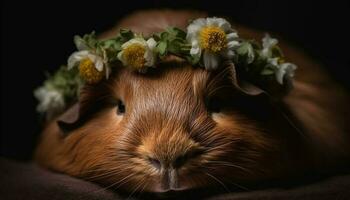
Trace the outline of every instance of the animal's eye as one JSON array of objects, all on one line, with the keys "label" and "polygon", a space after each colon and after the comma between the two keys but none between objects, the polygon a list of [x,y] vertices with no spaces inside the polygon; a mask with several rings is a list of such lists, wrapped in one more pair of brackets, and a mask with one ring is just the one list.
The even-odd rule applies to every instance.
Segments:
[{"label": "animal's eye", "polygon": [[223,107],[222,101],[218,98],[210,98],[206,100],[206,104],[207,110],[211,113],[218,113],[222,111],[222,107]]},{"label": "animal's eye", "polygon": [[125,108],[126,110],[124,103],[120,100],[118,100],[117,105],[117,115],[123,115],[125,112]]}]

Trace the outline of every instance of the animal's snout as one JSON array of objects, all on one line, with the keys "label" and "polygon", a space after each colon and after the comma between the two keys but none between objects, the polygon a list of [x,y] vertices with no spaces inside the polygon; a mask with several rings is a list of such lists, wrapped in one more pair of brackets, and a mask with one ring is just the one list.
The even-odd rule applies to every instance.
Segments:
[{"label": "animal's snout", "polygon": [[149,168],[153,168],[152,172],[154,172],[158,182],[160,191],[181,190],[182,187],[181,178],[188,169],[195,167],[196,160],[205,152],[203,147],[199,144],[190,138],[189,138],[187,134],[178,132],[171,134],[162,132],[164,133],[155,134],[151,136],[147,137],[142,141],[142,145],[139,147],[139,151],[149,167]]},{"label": "animal's snout", "polygon": [[160,185],[162,190],[165,191],[174,190],[178,190],[182,187],[179,181],[179,174],[181,170],[181,168],[185,166],[188,162],[192,162],[190,161],[198,156],[203,153],[202,149],[195,147],[179,155],[175,156],[170,156],[158,158],[156,157],[147,156],[147,159],[150,165],[157,170],[160,176]]},{"label": "animal's snout", "polygon": [[179,155],[175,156],[169,156],[161,158],[156,157],[152,156],[147,156],[148,161],[152,166],[158,170],[162,171],[170,169],[174,169],[176,170],[180,168],[192,159],[193,159],[203,153],[203,149],[199,148],[200,147],[196,147],[194,148],[189,150]]}]

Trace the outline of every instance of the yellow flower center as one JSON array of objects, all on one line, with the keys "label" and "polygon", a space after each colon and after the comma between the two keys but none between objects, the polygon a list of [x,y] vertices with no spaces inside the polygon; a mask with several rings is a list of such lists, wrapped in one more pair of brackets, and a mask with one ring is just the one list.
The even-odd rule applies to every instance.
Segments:
[{"label": "yellow flower center", "polygon": [[209,26],[205,27],[201,30],[199,35],[200,37],[200,44],[203,49],[209,50],[215,53],[219,52],[227,47],[227,40],[225,32],[220,28],[218,27],[212,26]]},{"label": "yellow flower center", "polygon": [[146,49],[140,44],[131,44],[123,50],[123,58],[127,65],[136,69],[140,69],[145,66],[146,60],[144,57],[144,56]]},{"label": "yellow flower center", "polygon": [[79,72],[81,77],[89,83],[92,84],[98,83],[103,77],[104,73],[102,70],[102,72],[98,71],[95,67],[95,64],[88,58],[84,58],[86,59],[81,60],[79,66]]}]

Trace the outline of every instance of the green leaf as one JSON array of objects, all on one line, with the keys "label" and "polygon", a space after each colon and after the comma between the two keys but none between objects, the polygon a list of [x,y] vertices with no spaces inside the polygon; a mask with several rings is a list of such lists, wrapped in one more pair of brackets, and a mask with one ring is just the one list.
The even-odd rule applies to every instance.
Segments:
[{"label": "green leaf", "polygon": [[193,65],[197,64],[200,60],[200,57],[198,56],[186,55],[185,57],[187,61]]},{"label": "green leaf", "polygon": [[121,29],[120,32],[120,36],[127,41],[128,40],[132,39],[134,37],[134,33],[130,30],[126,29]]},{"label": "green leaf", "polygon": [[98,44],[97,38],[94,31],[93,32],[89,34],[85,34],[83,37],[77,36],[79,35],[74,36],[74,42],[78,50],[90,50],[96,48],[97,42]]},{"label": "green leaf", "polygon": [[70,70],[68,70],[66,66],[62,66],[52,75],[50,75],[48,79],[44,82],[44,86],[53,89],[60,91],[61,91],[64,96],[65,100],[65,102],[69,103],[71,101],[77,98],[81,87],[82,87],[83,83],[83,81],[79,75],[79,72],[77,68],[74,68]]},{"label": "green leaf", "polygon": [[82,40],[84,39],[77,35],[75,36],[74,37],[74,42],[76,46],[77,49],[80,50],[87,50],[91,48],[87,45],[87,44],[85,40]]},{"label": "green leaf", "polygon": [[254,62],[255,55],[253,47],[251,43],[249,42],[245,42],[241,43],[240,47],[236,50],[238,55],[244,58],[244,59],[247,65],[248,64],[252,64],[250,63]]},{"label": "green leaf", "polygon": [[163,41],[162,41],[158,43],[157,48],[160,55],[163,56],[166,54],[167,46],[167,42]]},{"label": "green leaf", "polygon": [[83,39],[89,47],[93,49],[94,48],[96,48],[97,42],[98,42],[97,37],[95,33],[95,31],[93,31],[89,34],[85,34],[83,37]]},{"label": "green leaf", "polygon": [[168,49],[168,51],[176,54],[180,54],[182,52],[182,48],[185,44],[185,41],[183,39],[177,38],[169,42]]},{"label": "green leaf", "polygon": [[167,40],[169,36],[169,33],[167,32],[163,32],[159,34],[161,35],[160,36],[161,40]]},{"label": "green leaf", "polygon": [[270,68],[264,68],[266,69],[262,70],[261,75],[270,75],[274,74],[274,70]]},{"label": "green leaf", "polygon": [[106,49],[111,49],[112,51],[112,49],[116,51],[120,51],[121,49],[121,45],[122,47],[123,42],[122,42],[120,37],[119,37],[112,39],[103,41],[102,43],[101,41],[101,46]]},{"label": "green leaf", "polygon": [[161,39],[160,35],[158,32],[157,34],[153,34],[152,36],[155,40],[156,41],[160,41]]},{"label": "green leaf", "polygon": [[165,30],[168,32],[168,33],[176,38],[177,37],[183,39],[187,38],[186,37],[186,32],[185,32],[182,30],[176,27],[170,27]]}]

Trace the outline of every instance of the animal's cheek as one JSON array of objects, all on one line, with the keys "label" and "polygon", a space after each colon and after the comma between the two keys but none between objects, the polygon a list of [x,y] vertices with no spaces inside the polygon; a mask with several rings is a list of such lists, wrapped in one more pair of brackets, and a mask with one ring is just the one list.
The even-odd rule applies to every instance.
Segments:
[{"label": "animal's cheek", "polygon": [[214,121],[220,126],[228,126],[233,124],[234,123],[232,115],[225,113],[213,113],[211,116],[213,120]]},{"label": "animal's cheek", "polygon": [[236,113],[219,113],[212,116],[213,119],[216,123],[216,127],[221,133],[225,133],[226,137],[230,138],[236,142],[233,148],[237,148],[241,145],[248,149],[252,149],[256,150],[261,153],[265,152],[269,152],[273,151],[278,143],[274,137],[266,130],[259,126],[259,124],[255,121],[247,118]]},{"label": "animal's cheek", "polygon": [[239,131],[240,133],[242,128],[243,129],[242,125],[243,125],[241,121],[237,119],[238,117],[231,113],[215,113],[211,115],[212,119],[216,124],[216,128],[220,130],[223,132],[231,133],[240,134]]},{"label": "animal's cheek", "polygon": [[[59,155],[64,156],[64,160],[66,160],[67,165],[71,165],[72,162],[76,166],[75,168],[84,170],[84,166],[94,166],[99,164],[99,162],[106,161],[115,155],[119,144],[118,140],[119,141],[122,135],[123,126],[121,125],[124,117],[117,116],[115,108],[106,109],[97,114],[85,124],[81,127],[77,129],[72,133],[62,140],[59,149],[62,149]],[[65,168],[69,168],[72,166],[65,166]],[[71,172],[75,174],[78,172]]]}]

